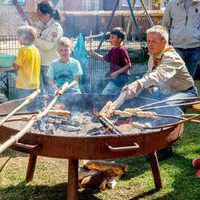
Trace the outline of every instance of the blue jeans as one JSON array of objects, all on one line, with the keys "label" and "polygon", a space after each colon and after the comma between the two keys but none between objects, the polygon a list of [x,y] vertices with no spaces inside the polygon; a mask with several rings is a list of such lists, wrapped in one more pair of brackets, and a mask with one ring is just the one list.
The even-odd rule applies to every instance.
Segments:
[{"label": "blue jeans", "polygon": [[200,60],[200,47],[197,47],[195,48],[184,49],[180,48],[176,48],[177,54],[178,52],[180,56],[181,56],[185,63],[187,67],[189,72],[193,78],[194,78],[196,71],[198,63]]},{"label": "blue jeans", "polygon": [[[197,97],[198,95],[198,91],[196,87],[194,85],[193,87],[187,90],[188,91],[178,92],[176,93],[171,95],[167,95],[161,92],[159,88],[156,87],[153,93],[151,93],[147,90],[144,90],[141,94],[140,92],[140,96],[144,96],[150,98],[152,98],[158,100],[171,100],[175,99],[186,98]],[[178,107],[182,110],[185,108],[183,107]],[[177,103],[185,103],[182,101],[180,102],[174,102]],[[173,102],[170,102],[170,104],[173,104]]]},{"label": "blue jeans", "polygon": [[47,66],[41,66],[41,70],[40,81],[40,85],[41,93],[46,93],[48,94],[53,93],[53,90],[49,84],[47,74],[49,67]]},{"label": "blue jeans", "polygon": [[122,87],[119,87],[115,85],[112,81],[109,81],[108,83],[102,92],[103,95],[119,95],[119,94],[121,91]]},{"label": "blue jeans", "polygon": [[119,76],[112,80],[110,80],[102,92],[103,95],[119,95],[122,89],[128,82],[129,77],[127,75],[121,74]]}]

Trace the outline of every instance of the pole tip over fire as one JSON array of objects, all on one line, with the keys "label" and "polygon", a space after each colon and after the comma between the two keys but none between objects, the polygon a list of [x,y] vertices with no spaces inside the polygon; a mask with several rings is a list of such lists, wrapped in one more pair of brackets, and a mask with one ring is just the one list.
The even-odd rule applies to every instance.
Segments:
[{"label": "pole tip over fire", "polygon": [[39,95],[41,91],[39,90],[41,89],[38,89],[35,91],[27,97],[26,96],[26,100],[30,102],[34,100],[37,95]]}]

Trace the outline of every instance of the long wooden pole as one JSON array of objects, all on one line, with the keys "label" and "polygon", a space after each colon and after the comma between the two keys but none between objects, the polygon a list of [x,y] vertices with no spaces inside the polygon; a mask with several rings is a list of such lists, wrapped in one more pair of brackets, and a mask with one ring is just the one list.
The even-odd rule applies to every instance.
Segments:
[{"label": "long wooden pole", "polygon": [[158,105],[164,103],[174,102],[187,101],[191,101],[200,100],[200,97],[192,97],[188,98],[182,98],[170,99],[158,101],[148,104],[138,107],[139,109],[146,108],[151,106]]},{"label": "long wooden pole", "polygon": [[200,114],[198,114],[193,116],[192,116],[188,118],[184,118],[178,122],[173,124],[168,124],[160,126],[154,127],[148,127],[148,129],[159,129],[160,127],[160,129],[164,128],[168,128],[172,126],[178,125],[186,122],[193,122],[198,123],[197,120],[194,120],[200,117]]},{"label": "long wooden pole", "polygon": [[26,105],[33,101],[38,94],[40,94],[40,89],[39,89],[35,91],[25,99],[25,101],[16,108],[10,113],[0,122],[0,126],[3,124],[12,116],[18,111]]},{"label": "long wooden pole", "polygon": [[45,109],[45,110],[40,113],[32,118],[21,131],[20,131],[15,135],[10,138],[4,143],[0,146],[0,154],[13,144],[16,142],[27,133],[28,130],[32,127],[35,122],[39,120],[47,114],[56,102],[59,97],[68,89],[69,84],[67,83],[65,83],[57,92],[55,96]]},{"label": "long wooden pole", "polygon": [[173,107],[186,106],[198,104],[200,104],[200,101],[194,101],[196,102],[182,103],[172,104],[160,106],[157,106],[153,107],[155,106],[147,108],[142,108],[141,110],[143,111],[155,109],[169,108]]}]

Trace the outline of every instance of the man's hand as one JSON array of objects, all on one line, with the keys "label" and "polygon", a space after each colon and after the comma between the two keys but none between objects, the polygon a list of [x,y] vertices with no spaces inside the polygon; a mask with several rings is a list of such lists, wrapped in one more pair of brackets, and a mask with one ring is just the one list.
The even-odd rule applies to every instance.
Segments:
[{"label": "man's hand", "polygon": [[133,98],[133,95],[134,97],[141,88],[140,84],[138,83],[140,82],[134,81],[134,82],[126,86],[121,90],[123,91],[127,91],[127,94],[126,99],[130,99]]}]

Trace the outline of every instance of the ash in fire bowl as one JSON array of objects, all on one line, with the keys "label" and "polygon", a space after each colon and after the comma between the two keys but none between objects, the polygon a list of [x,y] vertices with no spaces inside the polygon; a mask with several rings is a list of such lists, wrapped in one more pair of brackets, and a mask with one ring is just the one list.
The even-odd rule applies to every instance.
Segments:
[{"label": "ash in fire bowl", "polygon": [[[115,131],[108,130],[110,129],[108,128],[103,126],[100,122],[98,118],[95,114],[88,112],[80,113],[82,112],[74,112],[71,116],[65,117],[58,116],[54,115],[50,115],[35,123],[30,132],[37,133],[65,136],[90,136],[107,135],[116,134]],[[150,127],[155,127],[163,121],[162,118],[151,119],[134,117],[123,119],[121,119],[117,117],[115,117],[111,122],[120,130],[122,134],[142,134],[150,132],[152,132],[152,129],[144,128],[146,129],[139,127],[141,128],[134,127],[132,126],[132,122],[148,125]]]},{"label": "ash in fire bowl", "polygon": [[[41,120],[36,122],[31,130],[32,133],[41,134],[59,135],[66,136],[74,136],[81,137],[85,136],[112,135],[116,134],[116,132],[104,127],[102,121],[100,122],[99,118],[94,114],[93,110],[94,108],[99,111],[103,108],[107,101],[115,99],[113,96],[105,96],[90,94],[85,95],[71,95],[66,97],[64,102],[65,108],[71,112],[71,116],[63,117],[51,114]],[[110,121],[120,130],[121,134],[139,134],[150,133],[159,129],[150,129],[146,128],[142,129],[131,126],[131,122],[142,124],[147,124],[154,128],[155,127],[164,125],[169,124],[174,124],[178,122],[178,119],[173,119],[157,117],[155,118],[148,118],[134,117],[122,119],[118,116],[116,116]],[[122,107],[121,109],[138,107],[152,102],[148,99],[142,98],[136,98],[133,100],[127,101]],[[177,116],[181,114],[179,110],[175,108],[169,108],[171,109],[154,110],[150,110],[159,114],[172,114]],[[12,128],[14,124],[15,129],[20,131],[26,124],[27,122],[20,120],[19,119],[18,123],[8,122],[6,124]],[[39,102],[45,102],[42,98]],[[44,106],[40,105],[39,109]],[[27,115],[30,117],[30,114]]]},{"label": "ash in fire bowl", "polygon": [[[108,128],[103,127],[103,125],[99,122],[98,117],[94,114],[87,112],[82,113],[80,112],[76,112],[71,115],[72,116],[66,117],[62,117],[58,116],[50,115],[35,123],[31,130],[32,133],[40,133],[53,135],[78,136],[89,136],[102,135],[106,135],[115,134],[110,132]],[[125,134],[136,134],[140,133],[141,130],[135,128],[131,128],[125,123],[121,131]]]},{"label": "ash in fire bowl", "polygon": [[98,129],[99,133],[99,135],[102,134],[106,134],[106,131],[104,131],[101,123],[99,123],[97,119],[95,121],[95,116],[88,112],[82,113],[78,112],[74,112],[71,116],[65,117],[50,115],[37,122],[36,122],[31,130],[34,132],[41,132],[46,134],[67,135],[72,135],[81,136],[88,135],[92,129]]}]

